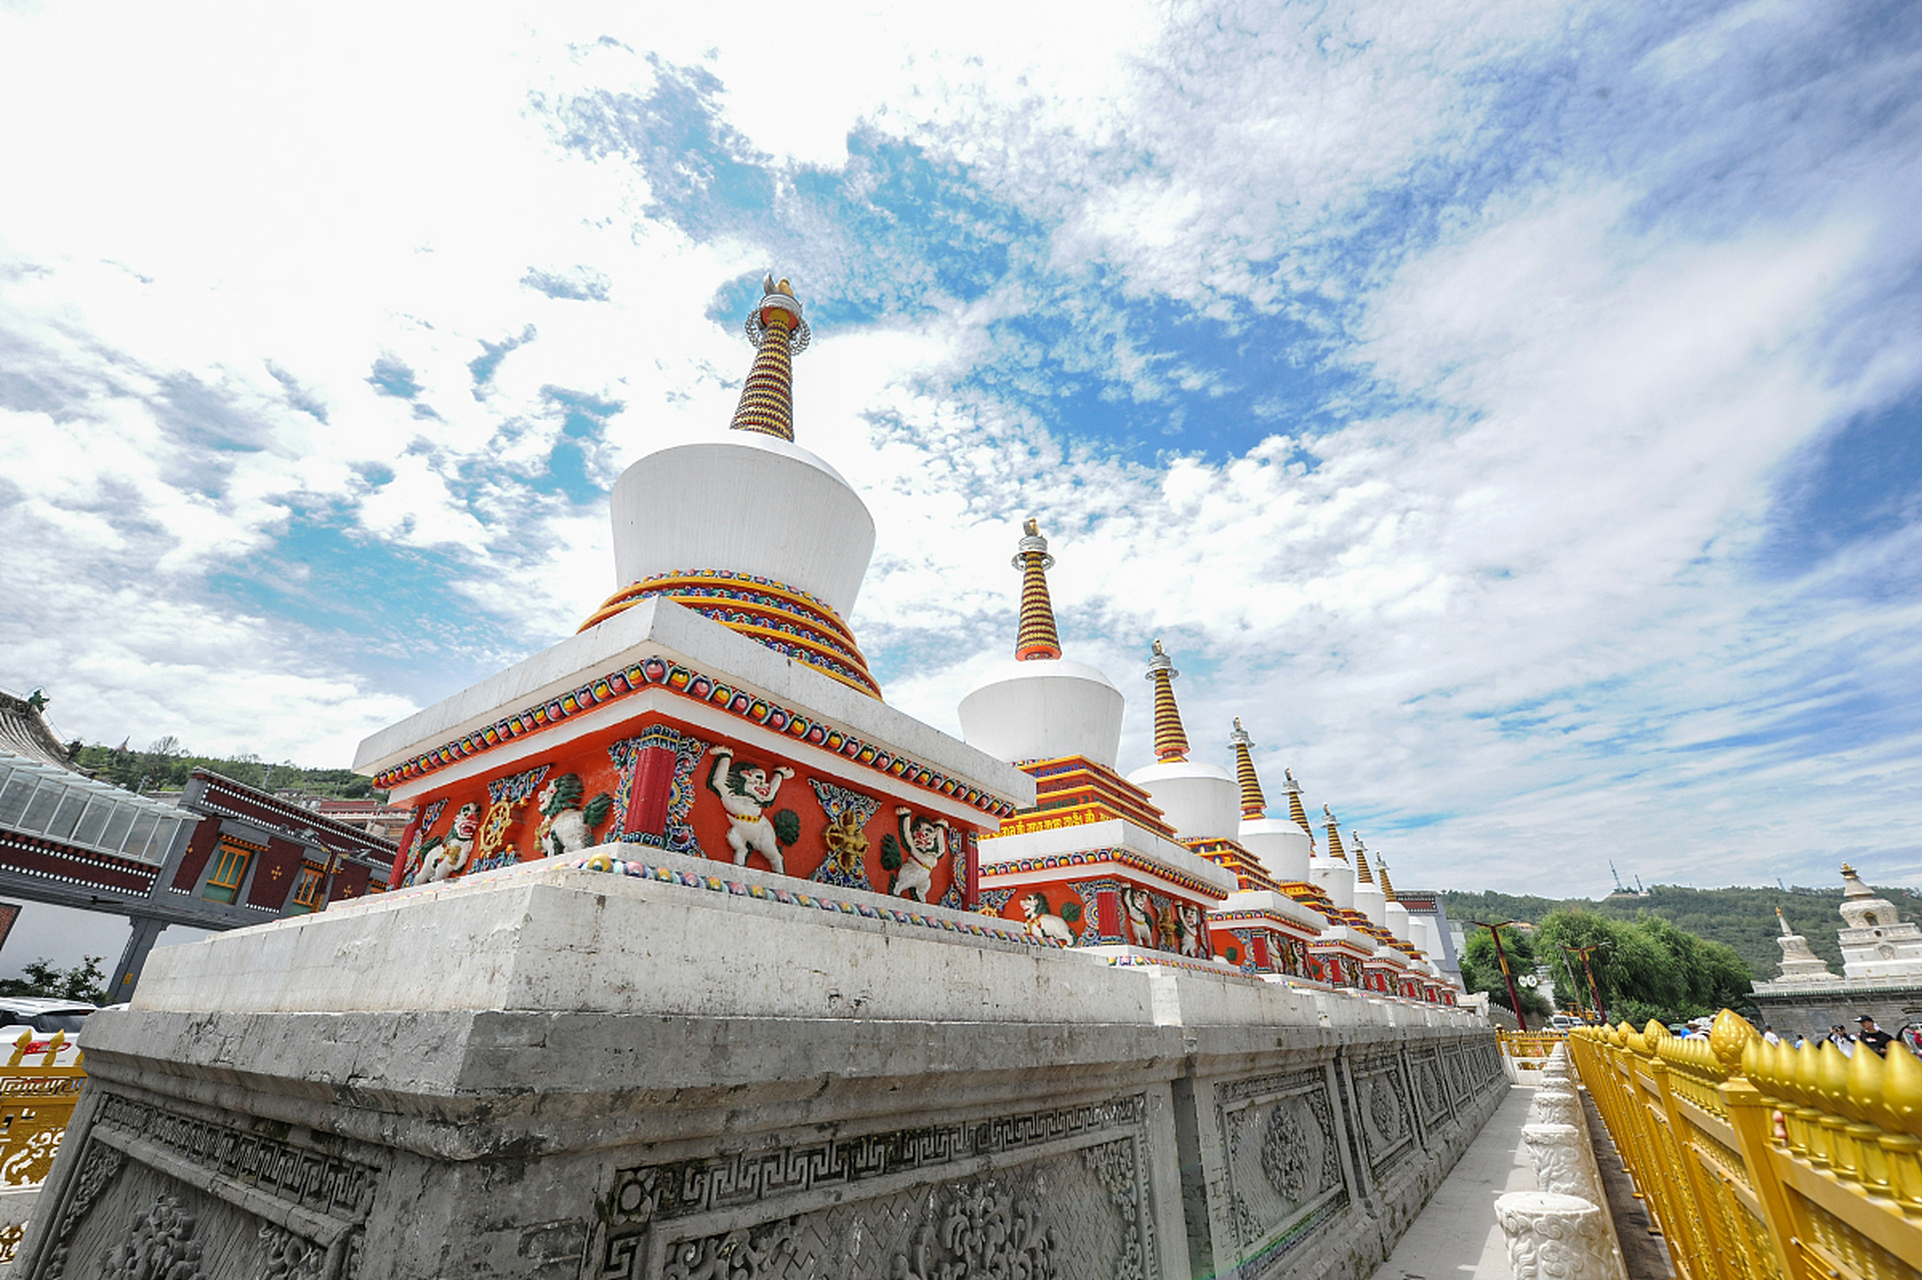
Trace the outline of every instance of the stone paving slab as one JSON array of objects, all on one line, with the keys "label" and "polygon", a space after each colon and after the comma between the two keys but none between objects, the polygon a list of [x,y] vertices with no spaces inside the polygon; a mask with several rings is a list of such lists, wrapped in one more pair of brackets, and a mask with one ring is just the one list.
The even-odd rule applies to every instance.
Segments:
[{"label": "stone paving slab", "polygon": [[1504,1240],[1494,1212],[1495,1198],[1508,1191],[1535,1191],[1537,1183],[1521,1136],[1535,1092],[1532,1087],[1514,1086],[1417,1218],[1384,1264],[1373,1275],[1379,1280],[1512,1280]]}]

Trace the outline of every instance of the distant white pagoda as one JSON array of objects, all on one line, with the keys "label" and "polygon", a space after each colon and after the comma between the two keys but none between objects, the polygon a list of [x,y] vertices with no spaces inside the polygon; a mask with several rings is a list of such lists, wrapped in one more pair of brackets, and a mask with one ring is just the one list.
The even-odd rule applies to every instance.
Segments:
[{"label": "distant white pagoda", "polygon": [[1902,920],[1893,904],[1864,885],[1853,867],[1845,863],[1840,869],[1845,894],[1839,908],[1845,926],[1837,932],[1844,963],[1841,976],[1811,951],[1806,938],[1794,932],[1778,907],[1781,935],[1776,940],[1782,949],[1780,977],[1753,984],[1753,994],[1762,1015],[1783,1030],[1801,1030],[1818,1035],[1839,1023],[1852,1029],[1857,1018],[1867,1013],[1892,1031],[1912,1022],[1922,1007],[1922,927]]},{"label": "distant white pagoda", "polygon": [[1922,980],[1922,930],[1913,922],[1902,922],[1893,904],[1862,883],[1854,869],[1846,863],[1841,868],[1845,886],[1840,912],[1848,926],[1838,932],[1847,979],[1883,982],[1905,979]]},{"label": "distant white pagoda", "polygon": [[1783,952],[1779,982],[1789,983],[1836,982],[1836,977],[1822,959],[1813,953],[1805,937],[1794,933],[1779,907],[1776,911],[1782,934],[1776,939]]}]

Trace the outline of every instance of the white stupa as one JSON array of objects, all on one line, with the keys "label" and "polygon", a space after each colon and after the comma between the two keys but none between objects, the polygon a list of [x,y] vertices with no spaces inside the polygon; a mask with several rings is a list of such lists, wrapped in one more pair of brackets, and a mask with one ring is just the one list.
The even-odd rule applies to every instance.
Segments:
[{"label": "white stupa", "polygon": [[1023,572],[1021,611],[1014,659],[998,665],[960,701],[958,712],[966,742],[1000,759],[1017,763],[1081,755],[1111,770],[1116,767],[1126,699],[1101,670],[1063,658],[1045,575],[1054,562],[1035,519],[1027,519],[1013,564]]},{"label": "white stupa", "polygon": [[1391,935],[1401,941],[1415,945],[1411,916],[1407,908],[1395,899],[1387,863],[1380,862],[1380,881],[1385,900],[1384,909],[1384,922]]},{"label": "white stupa", "polygon": [[[1266,816],[1261,788],[1252,760],[1252,740],[1237,717],[1230,741],[1237,754],[1237,776],[1242,796],[1242,815],[1237,830],[1237,841],[1258,859],[1271,876],[1282,882],[1309,882],[1314,842],[1308,830],[1291,819],[1277,819]],[[1292,808],[1299,809],[1299,787],[1288,773],[1285,784]]]},{"label": "white stupa", "polygon": [[1380,886],[1376,883],[1368,862],[1366,851],[1359,832],[1352,832],[1355,848],[1355,906],[1374,924],[1385,928],[1387,899]]},{"label": "white stupa", "polygon": [[1148,793],[1182,840],[1236,838],[1242,818],[1240,787],[1223,767],[1187,760],[1188,744],[1171,683],[1178,673],[1159,639],[1153,641],[1153,651],[1146,677],[1154,686],[1154,747],[1157,763],[1133,771],[1127,779]]},{"label": "white stupa", "polygon": [[1348,862],[1335,817],[1328,805],[1324,804],[1323,809],[1326,844],[1321,856],[1313,857],[1310,865],[1311,881],[1324,892],[1335,905],[1344,910],[1356,909],[1356,875],[1354,867]]},{"label": "white stupa", "polygon": [[1778,981],[1787,983],[1834,982],[1835,976],[1824,961],[1813,953],[1804,935],[1794,934],[1786,919],[1779,906],[1776,911],[1782,934],[1776,939],[1782,950],[1781,971]]},{"label": "white stupa", "polygon": [[[807,347],[810,331],[788,283],[770,278],[746,328],[758,351],[729,431],[724,438],[669,446],[642,457],[618,477],[611,499],[617,591],[582,627],[583,632],[646,598],[663,596],[877,698],[881,694],[846,622],[853,608],[875,545],[875,523],[860,496],[831,465],[793,442],[791,357]],[[717,510],[717,495],[726,495],[731,511]]]}]

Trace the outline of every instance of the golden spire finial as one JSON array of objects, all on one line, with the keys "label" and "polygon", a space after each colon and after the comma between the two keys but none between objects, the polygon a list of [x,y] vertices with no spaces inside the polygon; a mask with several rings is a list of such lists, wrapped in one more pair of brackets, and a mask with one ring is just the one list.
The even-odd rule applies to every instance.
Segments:
[{"label": "golden spire finial", "polygon": [[1020,614],[1015,651],[1017,661],[1058,659],[1062,656],[1056,623],[1045,575],[1056,561],[1047,551],[1047,541],[1039,532],[1037,518],[1029,517],[1023,523],[1024,532],[1012,564],[1023,573]]},{"label": "golden spire finial", "polygon": [[1390,878],[1389,868],[1385,861],[1377,859],[1380,873],[1380,885],[1386,902],[1395,902],[1396,898]]},{"label": "golden spire finial", "polygon": [[746,334],[758,349],[730,428],[771,435],[789,441],[794,440],[791,357],[807,347],[812,334],[787,278],[776,282],[769,271],[763,281],[764,297],[745,322]]},{"label": "golden spire finial", "polygon": [[1184,762],[1189,748],[1172,687],[1172,680],[1180,673],[1174,669],[1172,660],[1157,637],[1153,642],[1153,654],[1146,676],[1154,685],[1154,748],[1158,762]]},{"label": "golden spire finial", "polygon": [[1237,716],[1229,742],[1236,755],[1238,780],[1241,796],[1242,816],[1245,821],[1265,818],[1265,800],[1252,759],[1251,751],[1254,744]]},{"label": "golden spire finial", "polygon": [[1329,806],[1325,802],[1323,812],[1330,857],[1346,861],[1346,854],[1339,834],[1338,823]]},{"label": "golden spire finial", "polygon": [[1357,882],[1370,884],[1374,882],[1366,857],[1365,849],[1358,830],[1351,832],[1354,840],[1356,860]]},{"label": "golden spire finial", "polygon": [[1290,816],[1310,838],[1312,852],[1316,845],[1315,834],[1304,808],[1301,796],[1301,787],[1293,777],[1291,768],[1284,767],[1284,787],[1289,799]]}]

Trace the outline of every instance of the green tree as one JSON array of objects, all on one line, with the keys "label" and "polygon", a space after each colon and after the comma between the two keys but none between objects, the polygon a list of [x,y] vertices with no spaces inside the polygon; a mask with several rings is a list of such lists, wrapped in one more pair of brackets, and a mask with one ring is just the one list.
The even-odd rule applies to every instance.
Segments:
[{"label": "green tree", "polygon": [[176,790],[185,786],[194,768],[203,767],[244,784],[270,790],[291,789],[322,797],[346,799],[374,798],[384,801],[386,793],[374,790],[371,780],[346,769],[307,769],[288,762],[266,763],[251,752],[234,757],[209,757],[183,751],[177,740],[170,737],[156,741],[144,753],[99,745],[82,746],[75,759],[77,764],[97,777],[129,791]]},{"label": "green tree", "polygon": [[[1508,983],[1502,972],[1490,930],[1471,925],[1461,960],[1461,969],[1464,986],[1469,993],[1488,992],[1493,1003],[1513,1012]],[[1518,981],[1522,976],[1533,972],[1537,966],[1535,947],[1522,930],[1511,927],[1501,930],[1502,948],[1506,953],[1524,1015],[1544,1019],[1553,1011],[1544,997]]]},{"label": "green tree", "polygon": [[1589,962],[1610,1021],[1628,1020],[1638,1026],[1653,1018],[1667,1023],[1712,1014],[1721,1008],[1752,1009],[1750,969],[1732,947],[1695,936],[1661,917],[1646,912],[1629,921],[1614,920],[1588,910],[1552,911],[1541,923],[1537,938],[1546,951],[1564,955],[1559,971],[1568,972],[1572,990],[1586,995],[1586,979],[1566,959],[1566,949],[1595,946]]},{"label": "green tree", "polygon": [[83,958],[83,963],[70,969],[60,969],[43,956],[23,965],[23,977],[0,979],[0,996],[71,1000],[99,1005],[106,1003],[105,974],[101,966],[103,957],[91,956]]}]

